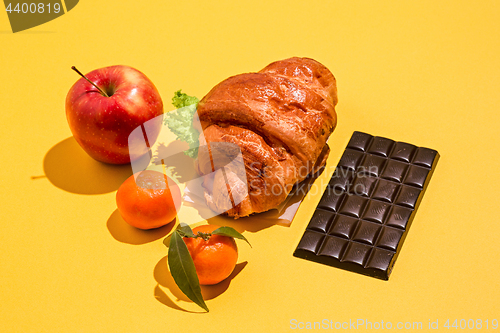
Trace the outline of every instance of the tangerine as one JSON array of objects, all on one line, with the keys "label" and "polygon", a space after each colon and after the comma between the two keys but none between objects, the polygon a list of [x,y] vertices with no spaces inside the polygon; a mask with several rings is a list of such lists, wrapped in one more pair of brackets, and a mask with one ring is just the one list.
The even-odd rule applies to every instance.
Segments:
[{"label": "tangerine", "polygon": [[[219,235],[210,235],[207,241],[201,237],[193,238],[183,237],[184,241],[194,262],[198,278],[201,285],[211,285],[219,283],[228,277],[234,269],[238,258],[238,252],[235,240],[231,237]],[[213,225],[203,225],[192,229],[195,236],[199,232],[208,234],[220,227]]]},{"label": "tangerine", "polygon": [[181,195],[178,186],[168,177],[163,173],[151,170],[145,170],[129,177],[119,188],[116,194],[116,201],[118,209],[123,219],[129,224],[140,229],[152,229],[161,227],[174,221],[181,202]]}]

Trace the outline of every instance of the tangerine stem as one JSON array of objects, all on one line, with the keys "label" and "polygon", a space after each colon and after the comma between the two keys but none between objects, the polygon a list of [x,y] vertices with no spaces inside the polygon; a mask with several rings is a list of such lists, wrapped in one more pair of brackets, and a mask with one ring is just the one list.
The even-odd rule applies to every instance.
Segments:
[{"label": "tangerine stem", "polygon": [[199,231],[198,230],[196,237],[200,237],[204,239],[205,241],[209,240],[209,239],[212,234],[211,233],[207,233]]}]

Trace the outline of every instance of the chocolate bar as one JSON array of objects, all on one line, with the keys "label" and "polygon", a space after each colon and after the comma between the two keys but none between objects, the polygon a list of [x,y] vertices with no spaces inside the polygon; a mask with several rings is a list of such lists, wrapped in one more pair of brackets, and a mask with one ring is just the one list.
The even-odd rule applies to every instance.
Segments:
[{"label": "chocolate bar", "polygon": [[416,212],[439,158],[438,151],[359,132],[354,132],[295,251],[293,256],[386,280],[388,280]]}]

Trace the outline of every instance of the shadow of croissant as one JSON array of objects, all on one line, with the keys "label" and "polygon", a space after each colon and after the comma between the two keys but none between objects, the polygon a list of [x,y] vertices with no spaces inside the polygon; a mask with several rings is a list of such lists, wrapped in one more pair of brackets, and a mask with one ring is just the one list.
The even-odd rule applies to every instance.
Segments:
[{"label": "shadow of croissant", "polygon": [[223,215],[218,215],[207,219],[207,223],[212,225],[232,227],[239,232],[242,233],[246,231],[254,233],[258,232],[276,225],[280,222],[276,212],[273,210],[267,212],[255,214],[249,216],[236,219],[235,218]]},{"label": "shadow of croissant", "polygon": [[[157,284],[154,290],[154,296],[159,302],[174,309],[189,312],[197,313],[199,311],[192,311],[185,309],[179,305],[179,302],[192,302],[179,288],[175,282],[169,270],[167,260],[168,256],[164,256],[157,264],[154,269],[154,277],[157,283]],[[205,286],[201,286],[202,295],[205,301],[216,298],[227,290],[230,284],[232,279],[236,277],[244,268],[249,263],[245,261],[237,264],[230,276],[221,282],[215,285]],[[169,291],[176,299],[172,299],[161,287],[168,289]],[[205,313],[200,307],[200,313]]]},{"label": "shadow of croissant", "polygon": [[169,170],[170,176],[175,179],[180,183],[184,183],[198,177],[194,167],[194,159],[188,156],[183,152],[189,148],[188,143],[178,140],[170,142],[167,147],[164,143],[159,143],[153,155],[152,163],[156,165],[160,165],[163,163],[165,167]]}]

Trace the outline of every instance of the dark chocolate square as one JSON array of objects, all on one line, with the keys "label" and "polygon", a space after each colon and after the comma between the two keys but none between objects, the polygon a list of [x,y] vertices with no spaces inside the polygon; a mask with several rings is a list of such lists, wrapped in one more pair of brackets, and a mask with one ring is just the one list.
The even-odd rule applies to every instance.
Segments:
[{"label": "dark chocolate square", "polygon": [[382,232],[379,238],[378,238],[376,246],[378,247],[388,249],[386,250],[396,251],[400,240],[403,234],[403,230],[390,227],[389,228],[388,226],[383,228]]},{"label": "dark chocolate square", "polygon": [[354,171],[349,169],[337,168],[336,169],[329,182],[329,186],[332,188],[339,189],[346,192],[349,187],[350,182],[353,180],[354,176]]},{"label": "dark chocolate square", "polygon": [[363,210],[365,206],[368,201],[368,199],[355,195],[346,195],[345,199],[339,211],[340,214],[347,215],[358,218],[360,217]]},{"label": "dark chocolate square", "polygon": [[338,208],[342,200],[342,199],[346,194],[343,193],[336,190],[332,188],[327,187],[318,205],[318,207],[336,212],[338,211]]},{"label": "dark chocolate square", "polygon": [[375,187],[377,181],[377,177],[372,177],[365,175],[358,175],[355,180],[354,180],[350,189],[349,193],[354,194],[361,196],[367,197],[371,196],[372,193]]},{"label": "dark chocolate square", "polygon": [[405,178],[404,183],[405,184],[412,185],[420,188],[421,189],[423,188],[425,181],[429,172],[429,170],[420,166],[412,165],[409,170],[408,173]]},{"label": "dark chocolate square", "polygon": [[347,146],[347,148],[363,151],[361,152],[365,152],[373,137],[370,135],[365,133],[359,132],[354,132]]},{"label": "dark chocolate square", "polygon": [[404,176],[409,165],[407,163],[401,162],[394,160],[389,160],[381,176],[382,178],[397,182],[401,182]]},{"label": "dark chocolate square", "polygon": [[394,141],[386,138],[380,137],[374,137],[374,138],[368,150],[368,153],[379,155],[383,157],[388,157],[394,143]]},{"label": "dark chocolate square", "polygon": [[372,198],[384,201],[389,203],[393,203],[396,196],[399,190],[400,186],[396,183],[382,179],[380,179],[377,186]]},{"label": "dark chocolate square", "polygon": [[321,232],[326,233],[328,230],[333,219],[335,215],[334,213],[328,211],[317,209],[314,213],[308,225],[307,229]]},{"label": "dark chocolate square", "polygon": [[350,242],[346,250],[342,259],[343,262],[352,263],[357,264],[362,266],[364,263],[373,247],[363,244],[355,242]]},{"label": "dark chocolate square", "polygon": [[388,204],[380,201],[374,200],[370,200],[367,207],[364,212],[362,217],[365,221],[366,220],[382,224],[385,220],[385,218],[387,215],[389,211],[391,206]]},{"label": "dark chocolate square", "polygon": [[431,168],[434,161],[435,161],[436,157],[438,154],[436,150],[434,150],[427,148],[421,147],[419,148],[418,148],[417,152],[412,162],[414,164],[425,167],[430,168]]},{"label": "dark chocolate square", "polygon": [[356,170],[365,154],[356,150],[346,149],[339,163],[338,167],[342,167],[347,169]]},{"label": "dark chocolate square", "polygon": [[380,175],[384,167],[387,160],[387,159],[379,156],[368,154],[365,158],[363,162],[359,167],[357,171],[359,175],[360,174],[365,174],[377,177]]},{"label": "dark chocolate square", "polygon": [[[395,253],[391,251],[383,250],[385,249],[374,248],[369,260],[366,266],[367,269],[374,269],[379,270],[386,273],[387,277],[386,278],[382,272],[381,278],[387,279],[391,271],[391,263]],[[377,274],[372,274],[376,277],[380,277]]]},{"label": "dark chocolate square", "polygon": [[397,206],[393,206],[393,208],[385,224],[389,226],[390,226],[402,229],[406,229],[406,227],[410,219],[413,212],[413,210],[408,208]]},{"label": "dark chocolate square", "polygon": [[358,219],[342,215],[337,215],[334,220],[328,233],[331,235],[333,235],[344,238],[349,239],[352,235],[354,231],[359,220]]},{"label": "dark chocolate square", "polygon": [[368,244],[369,245],[373,245],[375,241],[382,226],[378,224],[366,221],[361,220],[352,239],[359,242]]},{"label": "dark chocolate square", "polygon": [[421,192],[420,190],[416,188],[411,186],[407,186],[403,185],[395,202],[396,205],[404,206],[409,208],[414,209],[418,200],[418,198]]},{"label": "dark chocolate square", "polygon": [[408,163],[410,163],[411,160],[417,148],[416,146],[407,143],[401,142],[397,142],[390,156],[390,158]]},{"label": "dark chocolate square", "polygon": [[437,151],[402,142],[398,142],[382,137],[376,137],[360,132],[354,132],[324,193],[295,251],[294,256],[358,273],[386,280],[388,280],[419,205],[439,158]]},{"label": "dark chocolate square", "polygon": [[311,231],[306,231],[302,237],[297,248],[298,249],[306,251],[313,253],[317,253],[316,252],[318,248],[321,244],[325,236],[323,234]]},{"label": "dark chocolate square", "polygon": [[333,236],[326,236],[326,237],[317,255],[328,256],[340,260],[345,249],[348,243],[348,241],[344,239]]}]

